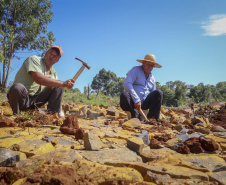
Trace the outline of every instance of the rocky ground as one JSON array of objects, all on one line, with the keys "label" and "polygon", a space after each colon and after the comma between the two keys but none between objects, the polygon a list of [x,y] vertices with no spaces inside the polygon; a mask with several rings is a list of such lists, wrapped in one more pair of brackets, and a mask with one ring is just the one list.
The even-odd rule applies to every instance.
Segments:
[{"label": "rocky ground", "polygon": [[20,116],[12,116],[12,112],[7,102],[4,102],[0,107],[0,180],[0,184],[26,185],[33,184],[39,185],[46,184],[67,184],[71,185],[76,184],[99,184],[104,185],[129,184],[146,185],[144,184],[179,185],[188,185],[202,184],[209,185],[226,184],[226,104],[213,104],[195,110],[195,114],[184,110],[172,109],[161,109],[161,118],[159,124],[155,120],[151,120],[146,124],[135,118],[128,120],[127,114],[117,107],[95,106],[86,106],[73,103],[65,104],[63,108],[66,114],[66,118],[59,118],[58,115],[51,115],[45,114],[45,109],[25,113]]}]

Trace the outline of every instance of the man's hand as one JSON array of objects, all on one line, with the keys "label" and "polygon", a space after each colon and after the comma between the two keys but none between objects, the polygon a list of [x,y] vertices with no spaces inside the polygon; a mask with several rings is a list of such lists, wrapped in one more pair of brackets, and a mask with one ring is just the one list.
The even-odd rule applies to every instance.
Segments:
[{"label": "man's hand", "polygon": [[74,79],[70,79],[63,82],[63,87],[67,87],[65,88],[70,89],[74,86],[75,80]]},{"label": "man's hand", "polygon": [[134,107],[138,110],[142,109],[141,108],[141,102],[138,102],[134,104]]}]

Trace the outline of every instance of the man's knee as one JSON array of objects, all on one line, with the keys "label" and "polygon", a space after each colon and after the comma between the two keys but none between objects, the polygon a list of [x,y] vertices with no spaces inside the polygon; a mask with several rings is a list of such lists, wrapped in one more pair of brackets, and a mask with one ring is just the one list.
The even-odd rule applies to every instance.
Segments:
[{"label": "man's knee", "polygon": [[157,89],[156,91],[156,95],[160,98],[163,99],[163,92],[161,90]]},{"label": "man's knee", "polygon": [[26,89],[24,85],[20,83],[15,83],[17,84],[13,84],[10,89],[9,93],[17,94],[22,92]]}]

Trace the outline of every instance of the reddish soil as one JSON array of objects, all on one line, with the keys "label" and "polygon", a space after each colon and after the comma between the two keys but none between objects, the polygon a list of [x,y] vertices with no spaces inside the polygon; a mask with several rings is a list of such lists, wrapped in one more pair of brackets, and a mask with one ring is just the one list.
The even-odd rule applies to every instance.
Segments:
[{"label": "reddish soil", "polygon": [[216,115],[211,117],[210,122],[211,123],[216,126],[220,126],[226,129],[226,112],[220,112]]}]

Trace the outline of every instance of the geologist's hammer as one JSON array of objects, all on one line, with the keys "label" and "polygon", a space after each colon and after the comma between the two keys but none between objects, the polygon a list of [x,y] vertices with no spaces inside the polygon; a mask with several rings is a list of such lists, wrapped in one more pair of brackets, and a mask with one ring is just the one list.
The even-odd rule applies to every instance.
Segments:
[{"label": "geologist's hammer", "polygon": [[79,70],[75,75],[73,78],[76,82],[77,79],[83,71],[85,68],[85,67],[89,70],[91,67],[85,62],[78,58],[75,58],[75,59],[80,61],[80,63],[81,61],[83,65],[82,66]]}]

